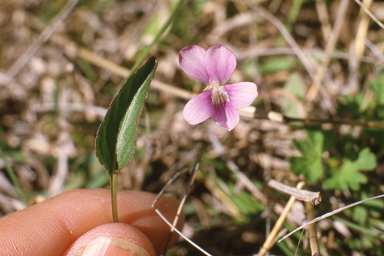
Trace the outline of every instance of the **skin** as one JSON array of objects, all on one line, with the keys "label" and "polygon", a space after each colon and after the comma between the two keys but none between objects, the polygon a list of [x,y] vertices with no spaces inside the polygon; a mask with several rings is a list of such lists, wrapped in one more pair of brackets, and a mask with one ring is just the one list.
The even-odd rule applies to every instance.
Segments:
[{"label": "skin", "polygon": [[[169,233],[170,229],[151,207],[156,195],[150,193],[135,191],[119,191],[117,195],[119,223],[112,223],[110,190],[104,189],[86,189],[71,191],[58,195],[43,202],[6,216],[0,219],[0,255],[34,255],[38,256],[55,255],[81,255],[85,245],[94,238],[101,235],[125,239],[143,248],[151,256],[159,255],[163,252]],[[167,219],[172,220],[178,207],[178,200],[172,196],[163,196],[155,206],[164,214]],[[182,227],[184,216],[182,216],[178,228]],[[174,235],[173,244],[177,235]],[[118,255],[113,253],[105,255]],[[122,255],[133,255],[131,254],[118,254]]]}]

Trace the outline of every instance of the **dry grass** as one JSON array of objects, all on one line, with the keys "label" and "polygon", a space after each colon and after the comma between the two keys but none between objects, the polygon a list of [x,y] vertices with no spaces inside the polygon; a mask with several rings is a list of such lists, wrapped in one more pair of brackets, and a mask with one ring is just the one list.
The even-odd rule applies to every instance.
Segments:
[{"label": "dry grass", "polygon": [[[301,155],[292,145],[292,140],[306,137],[303,127],[259,119],[242,118],[238,126],[230,134],[210,120],[197,126],[189,126],[183,119],[181,113],[187,99],[201,90],[201,84],[182,73],[177,60],[178,51],[187,45],[197,44],[205,48],[219,43],[228,46],[238,58],[238,67],[231,79],[235,81],[254,81],[258,86],[259,96],[255,103],[260,114],[273,111],[286,113],[283,106],[288,98],[298,110],[298,117],[334,119],[342,118],[353,119],[349,116],[338,116],[337,103],[344,95],[354,96],[362,92],[367,105],[375,98],[368,86],[369,80],[377,76],[381,69],[384,31],[369,18],[364,38],[356,37],[364,14],[358,5],[350,1],[278,1],[218,1],[186,1],[173,25],[150,51],[160,62],[140,123],[137,155],[130,164],[122,170],[118,178],[118,188],[158,192],[175,171],[191,167],[196,156],[196,146],[201,143],[203,154],[198,177],[186,209],[188,215],[185,231],[194,241],[214,255],[250,255],[258,252],[266,238],[266,228],[270,229],[290,197],[277,194],[265,184],[272,178],[294,186],[303,178],[292,175],[287,157]],[[140,56],[141,52],[154,39],[154,32],[169,18],[171,1],[113,1],[83,0],[65,17],[56,15],[66,7],[67,1],[29,0],[22,1],[0,0],[0,145],[9,156],[22,188],[33,203],[69,189],[108,186],[107,177],[94,155],[93,144],[98,126],[124,75]],[[323,255],[351,255],[353,251],[373,255],[372,246],[352,249],[347,246],[348,241],[363,237],[362,233],[329,219],[319,224],[318,233]],[[4,161],[0,161],[0,217],[24,207],[4,170]],[[315,208],[318,213],[328,212],[343,204],[358,200],[354,191],[322,191],[320,181],[306,188],[322,192],[323,202]],[[377,185],[374,194],[384,193],[384,186],[372,182],[383,178],[383,146],[368,144],[377,155],[378,166],[370,177],[368,185]],[[323,127],[330,129],[338,136],[349,134],[359,139],[363,128],[346,125],[328,124]],[[292,227],[298,227],[305,218],[302,203],[295,202],[286,222]],[[245,211],[228,196],[243,191],[252,200],[258,210]],[[302,99],[283,85],[295,73],[302,83]],[[179,255],[197,255],[192,247],[181,241],[173,251]],[[375,2],[371,10],[374,16],[382,20],[383,2]],[[170,190],[181,194],[186,178],[179,178]],[[294,253],[297,243],[297,237],[286,243],[285,248]],[[356,52],[356,45],[364,39],[370,47]],[[305,242],[299,253],[309,253],[309,245]],[[281,254],[283,249],[275,246],[272,253]],[[291,12],[293,8],[298,8],[296,14]]]}]

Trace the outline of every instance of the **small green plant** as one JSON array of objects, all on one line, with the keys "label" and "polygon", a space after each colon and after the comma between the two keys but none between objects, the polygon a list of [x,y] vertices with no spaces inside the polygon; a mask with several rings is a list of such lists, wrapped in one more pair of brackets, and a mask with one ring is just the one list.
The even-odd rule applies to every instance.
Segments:
[{"label": "small green plant", "polygon": [[[326,190],[334,190],[341,191],[349,189],[356,191],[360,190],[361,184],[366,184],[368,181],[367,175],[362,171],[371,171],[375,169],[377,165],[377,156],[371,151],[370,146],[378,146],[382,145],[383,130],[369,127],[362,130],[361,135],[357,137],[350,134],[343,135],[339,134],[334,136],[331,131],[325,131],[319,126],[305,128],[307,138],[301,141],[293,140],[293,144],[303,156],[289,158],[292,171],[295,175],[302,175],[307,182],[312,183],[316,182],[322,179],[322,187]],[[376,97],[376,100],[367,102],[365,94],[358,94],[354,97],[347,95],[340,99],[338,107],[338,115],[361,120],[373,120],[376,122],[383,122],[384,115],[382,115],[384,107],[384,75],[380,75],[377,79],[370,81],[370,88]],[[326,158],[322,158],[325,151],[329,151]]]},{"label": "small green plant", "polygon": [[337,166],[334,168],[330,168],[327,176],[324,181],[323,186],[324,189],[329,190],[333,189],[341,191],[349,188],[355,191],[360,190],[360,184],[365,184],[368,180],[365,174],[364,174],[359,171],[369,171],[373,170],[376,166],[376,159],[374,154],[367,148],[365,148],[359,152],[357,159],[353,160],[348,158],[343,158],[341,166]]},{"label": "small green plant", "polygon": [[319,127],[315,127],[310,129],[308,128],[305,130],[307,135],[306,139],[301,141],[295,140],[293,142],[294,146],[299,150],[302,155],[301,157],[292,157],[288,159],[291,165],[292,172],[296,175],[302,174],[308,183],[313,183],[317,181],[323,174],[323,170],[322,155],[332,144],[332,134],[328,131],[322,131]]},{"label": "small green plant", "polygon": [[154,75],[157,65],[157,60],[152,56],[140,69],[126,80],[117,94],[114,98],[110,105],[107,113],[98,130],[95,144],[96,154],[101,164],[105,168],[110,179],[111,187],[113,221],[118,223],[117,209],[116,184],[118,172],[130,161],[135,153],[138,122],[142,112],[143,107],[148,91],[150,83]]}]

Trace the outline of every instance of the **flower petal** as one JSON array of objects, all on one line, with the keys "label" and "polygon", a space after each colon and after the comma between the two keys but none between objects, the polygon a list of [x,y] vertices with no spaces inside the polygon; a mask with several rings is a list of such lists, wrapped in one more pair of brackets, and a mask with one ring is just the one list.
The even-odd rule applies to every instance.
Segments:
[{"label": "flower petal", "polygon": [[209,84],[209,78],[205,63],[206,55],[206,50],[199,46],[195,45],[193,46],[187,46],[182,49],[179,53],[179,63],[182,70],[187,74],[197,79],[205,84]]},{"label": "flower petal", "polygon": [[207,50],[206,57],[206,68],[208,72],[209,76],[209,83],[218,82],[222,85],[226,83],[235,70],[237,63],[235,55],[226,47],[222,45],[216,45],[211,47]]},{"label": "flower petal", "polygon": [[214,110],[213,119],[216,123],[217,124],[225,128],[229,131],[230,131],[238,124],[239,120],[239,115],[237,111],[233,108],[230,102],[225,102],[227,103],[215,105],[213,106]]},{"label": "flower petal", "polygon": [[249,82],[239,82],[241,83],[230,84],[224,85],[224,88],[228,95],[233,108],[236,109],[241,109],[251,105],[258,95],[257,88],[256,84]]},{"label": "flower petal", "polygon": [[189,124],[194,125],[198,124],[206,120],[213,115],[214,111],[211,98],[212,90],[213,89],[206,91],[205,91],[199,94],[193,98],[188,102],[184,108],[183,112],[183,116],[184,118]]}]

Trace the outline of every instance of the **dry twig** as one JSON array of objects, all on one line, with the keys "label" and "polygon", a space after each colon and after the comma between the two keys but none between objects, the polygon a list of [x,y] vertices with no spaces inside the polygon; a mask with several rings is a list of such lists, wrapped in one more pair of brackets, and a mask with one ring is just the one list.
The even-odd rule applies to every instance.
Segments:
[{"label": "dry twig", "polygon": [[297,188],[292,187],[279,182],[275,180],[272,179],[268,181],[268,186],[269,186],[283,192],[295,197],[298,200],[309,202],[314,205],[320,204],[321,200],[320,193],[318,192],[314,192]]},{"label": "dry twig", "polygon": [[[359,14],[360,20],[356,35],[355,44],[355,54],[358,56],[363,56],[364,54],[365,45],[363,41],[364,38],[366,38],[370,20],[366,12],[365,13],[363,9],[361,9]],[[365,0],[361,5],[368,9],[371,5],[373,0]]]},{"label": "dry twig", "polygon": [[64,7],[54,19],[51,24],[47,26],[39,36],[28,48],[16,61],[8,70],[0,80],[0,86],[9,84],[14,78],[29,61],[45,42],[49,39],[59,26],[70,13],[77,4],[79,0],[69,0]]},{"label": "dry twig", "polygon": [[367,7],[358,0],[355,0],[356,3],[369,15],[372,19],[373,20],[383,29],[384,29],[384,24],[377,19]]},{"label": "dry twig", "polygon": [[252,4],[247,2],[252,9],[270,22],[277,28],[291,47],[301,61],[310,76],[313,80],[317,88],[320,92],[327,107],[329,111],[333,114],[336,112],[335,108],[328,94],[321,85],[319,81],[315,79],[316,75],[315,71],[312,65],[308,59],[294,39],[290,34],[288,30],[285,28],[284,24],[260,5],[253,3]]},{"label": "dry twig", "polygon": [[244,185],[252,195],[262,203],[267,206],[267,199],[263,193],[257,188],[245,174],[240,171],[236,164],[225,156],[224,148],[219,141],[213,132],[209,129],[208,130],[208,135],[214,148],[219,155],[223,158],[224,158],[226,165],[237,177],[240,183]]},{"label": "dry twig", "polygon": [[[314,256],[320,256],[319,248],[317,239],[316,228],[315,223],[309,225],[309,239],[311,250],[311,255]],[[314,208],[312,203],[306,202],[305,205],[306,206],[307,220],[310,221],[313,219],[314,219]]]},{"label": "dry twig", "polygon": [[307,223],[297,228],[279,240],[279,242],[283,241],[284,240],[288,237],[290,236],[297,231],[298,231],[309,225],[317,222],[321,220],[329,217],[345,210],[363,203],[372,200],[382,198],[384,197],[384,194],[376,196],[370,198],[359,201],[346,206],[340,208],[328,213],[318,217]]},{"label": "dry twig", "polygon": [[321,27],[324,39],[326,40],[330,37],[331,33],[331,26],[329,22],[329,18],[326,5],[324,1],[325,0],[317,0],[316,3],[316,10],[319,17],[319,20],[321,24]]},{"label": "dry twig", "polygon": [[[336,22],[335,23],[329,38],[328,38],[326,47],[324,52],[327,54],[331,53],[335,48],[342,26],[344,22],[344,18],[346,13],[349,2],[349,0],[342,0],[339,6]],[[326,70],[330,62],[330,58],[328,54],[324,59],[323,59],[322,63],[317,70],[316,74],[313,80],[313,83],[310,88],[306,96],[306,100],[310,102],[314,100],[316,96],[319,89],[318,85],[322,84],[322,80]]]},{"label": "dry twig", "polygon": [[[275,243],[272,243],[277,234],[285,220],[287,215],[296,199],[295,196],[291,196],[291,197],[288,202],[284,209],[283,213],[280,216],[271,232],[266,240],[263,245],[258,254],[258,256],[262,256],[266,254],[272,246]],[[301,189],[304,185],[306,183],[302,182],[298,182],[297,189]]]}]

